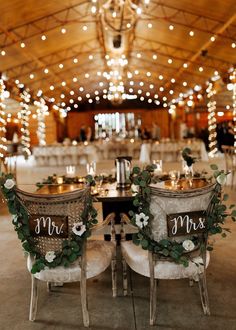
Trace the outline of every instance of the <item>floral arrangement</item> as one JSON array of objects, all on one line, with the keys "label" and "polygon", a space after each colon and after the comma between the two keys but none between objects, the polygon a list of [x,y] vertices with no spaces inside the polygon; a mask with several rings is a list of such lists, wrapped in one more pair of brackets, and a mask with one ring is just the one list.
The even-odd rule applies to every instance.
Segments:
[{"label": "floral arrangement", "polygon": [[[77,259],[82,253],[83,244],[87,237],[89,237],[91,233],[91,229],[97,222],[97,211],[93,206],[91,194],[86,201],[86,209],[82,212],[80,220],[74,223],[70,239],[64,239],[62,245],[62,251],[49,251],[43,256],[38,252],[36,243],[35,242],[30,234],[28,220],[28,215],[26,210],[18,200],[14,189],[16,185],[12,174],[2,174],[0,178],[0,188],[7,202],[9,211],[12,214],[13,218],[12,222],[14,226],[18,236],[22,243],[23,249],[28,253],[35,257],[35,261],[32,268],[31,273],[35,273],[39,272],[47,267],[50,268],[54,268],[61,265],[67,267]],[[87,185],[92,186],[94,183],[92,176],[88,175],[86,178]]]},{"label": "floral arrangement", "polygon": [[[62,176],[63,184],[84,184],[86,181],[86,177],[77,177],[79,176],[72,177]],[[39,189],[40,188],[44,185],[53,185],[58,184],[57,181],[57,174],[53,174],[42,180],[42,182],[37,182],[36,185]],[[94,184],[95,186],[95,181],[103,181],[103,183],[111,183],[115,182],[116,179],[111,175],[105,174],[106,173],[94,176]]]},{"label": "floral arrangement", "polygon": [[182,157],[185,161],[188,167],[192,166],[193,162],[194,164],[196,160],[196,158],[191,156],[191,149],[187,147],[183,149],[182,152]]},{"label": "floral arrangement", "polygon": [[[189,252],[195,249],[198,245],[198,237],[195,236],[182,242],[177,242],[173,240],[163,239],[157,242],[151,239],[150,236],[149,221],[153,219],[153,216],[150,211],[151,191],[149,186],[152,181],[153,173],[156,165],[148,165],[143,171],[138,167],[134,167],[131,174],[132,182],[136,189],[136,194],[133,203],[137,210],[136,212],[132,211],[129,212],[132,224],[138,227],[139,231],[133,235],[133,242],[137,245],[141,245],[142,248],[156,253],[161,257],[167,257],[187,267],[189,264],[190,256]],[[222,227],[227,216],[231,217],[234,222],[236,219],[236,210],[234,209],[235,205],[230,205],[228,209],[224,203],[229,197],[225,193],[222,197],[221,188],[226,181],[226,174],[222,171],[220,171],[216,165],[211,165],[211,169],[215,171],[213,175],[216,181],[214,192],[211,202],[210,209],[207,215],[207,231],[209,235],[220,234],[224,237],[226,236],[227,229]],[[207,249],[212,251],[212,246],[208,244]]]}]

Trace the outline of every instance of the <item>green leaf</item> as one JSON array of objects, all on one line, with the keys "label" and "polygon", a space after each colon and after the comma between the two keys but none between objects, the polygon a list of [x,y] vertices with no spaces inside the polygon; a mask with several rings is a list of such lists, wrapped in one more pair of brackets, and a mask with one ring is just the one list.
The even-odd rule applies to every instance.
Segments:
[{"label": "green leaf", "polygon": [[77,258],[77,255],[74,253],[73,253],[68,257],[70,258],[68,258],[70,262],[74,262]]},{"label": "green leaf", "polygon": [[144,249],[146,249],[148,246],[149,245],[148,240],[144,239],[142,241],[141,239],[141,244]]},{"label": "green leaf", "polygon": [[231,216],[236,217],[236,210],[233,210],[231,214]]},{"label": "green leaf", "polygon": [[136,166],[134,167],[133,168],[133,172],[132,170],[133,174],[139,174],[141,170],[140,169],[140,168]]},{"label": "green leaf", "polygon": [[137,207],[138,205],[139,207],[139,203],[140,204],[138,199],[134,199],[133,201],[133,205]]},{"label": "green leaf", "polygon": [[169,252],[168,249],[164,249],[163,248],[162,253],[164,256],[169,256]]},{"label": "green leaf", "polygon": [[216,164],[212,164],[211,163],[210,168],[215,171],[216,170],[218,170],[218,166]]},{"label": "green leaf", "polygon": [[223,199],[225,201],[227,201],[229,197],[229,195],[228,194],[224,194]]},{"label": "green leaf", "polygon": [[141,180],[139,184],[141,187],[146,187],[147,184],[146,183],[144,180]]}]

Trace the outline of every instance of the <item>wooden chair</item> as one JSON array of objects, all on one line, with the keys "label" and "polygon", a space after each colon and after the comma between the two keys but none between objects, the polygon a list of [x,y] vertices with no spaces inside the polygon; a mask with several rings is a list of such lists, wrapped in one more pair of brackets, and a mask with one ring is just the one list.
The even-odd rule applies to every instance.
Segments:
[{"label": "wooden chair", "polygon": [[[144,249],[130,241],[125,241],[126,226],[131,232],[131,227],[137,231],[137,227],[130,224],[130,221],[126,214],[121,214],[121,222],[122,226],[121,235],[121,245],[123,269],[123,281],[124,295],[127,295],[127,276],[126,272],[127,264],[134,271],[142,275],[150,278],[150,325],[155,324],[156,314],[156,304],[157,280],[166,279],[177,279],[188,278],[191,285],[194,280],[198,282],[199,286],[202,305],[204,314],[210,315],[209,302],[206,283],[206,269],[209,263],[209,253],[204,249],[199,248],[200,244],[193,251],[188,253],[191,258],[187,268],[181,264],[177,263],[169,257],[162,257],[158,254]],[[163,239],[175,241],[180,243],[191,238],[198,236],[198,242],[206,246],[207,241],[206,228],[202,233],[187,234],[180,230],[181,234],[178,232],[173,236],[168,228],[169,220],[178,214],[183,216],[186,215],[192,216],[192,212],[203,211],[208,209],[213,193],[214,185],[209,185],[203,188],[183,191],[173,191],[151,186],[151,201],[150,208],[151,214],[155,217],[148,223],[150,238],[158,243]]]},{"label": "wooden chair", "polygon": [[[28,221],[27,225],[29,229],[30,237],[37,250],[37,259],[41,257],[44,258],[48,251],[53,251],[62,252],[65,242],[70,242],[74,234],[73,229],[75,223],[80,222],[85,213],[90,196],[90,188],[60,194],[50,195],[34,194],[26,192],[16,188],[15,191],[17,201],[23,206],[28,215]],[[110,214],[102,224],[93,227],[91,232],[111,229],[111,242],[85,239],[81,249],[81,255],[75,261],[65,266],[61,265],[54,268],[47,267],[39,272],[31,275],[32,284],[31,289],[31,296],[29,318],[30,322],[36,319],[38,292],[38,280],[47,282],[49,290],[52,283],[64,283],[80,281],[81,301],[84,326],[89,327],[89,316],[87,302],[87,295],[86,280],[96,276],[105,271],[111,263],[112,269],[112,284],[113,296],[116,297],[116,248],[114,226],[114,214]],[[27,266],[30,273],[35,260],[33,256],[29,255],[27,261]],[[88,221],[88,214],[86,216],[85,222]],[[78,248],[74,245],[73,248]]]},{"label": "wooden chair", "polygon": [[236,147],[223,145],[222,148],[222,149],[224,153],[226,166],[226,170],[227,172],[231,172],[231,188],[233,187],[234,183],[234,179],[236,171]]}]

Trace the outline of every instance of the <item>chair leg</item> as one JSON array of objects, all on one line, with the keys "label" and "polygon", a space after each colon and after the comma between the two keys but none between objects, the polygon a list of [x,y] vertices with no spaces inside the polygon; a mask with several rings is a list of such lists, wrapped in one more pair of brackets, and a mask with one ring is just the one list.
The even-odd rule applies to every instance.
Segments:
[{"label": "chair leg", "polygon": [[30,306],[29,319],[30,321],[34,321],[36,317],[37,309],[38,291],[38,279],[36,279],[32,274],[31,276],[31,295]]},{"label": "chair leg", "polygon": [[113,297],[116,297],[117,295],[117,265],[116,252],[114,252],[114,254],[112,258],[111,266],[112,270],[112,293]]},{"label": "chair leg", "polygon": [[[85,327],[89,327],[89,317],[88,308],[87,293],[87,289],[86,268],[86,254],[84,253],[85,255],[82,255],[81,268],[81,280],[80,284],[81,298],[82,311],[83,319],[83,323]],[[84,245],[84,249],[85,251],[85,247]]]},{"label": "chair leg", "polygon": [[231,189],[233,189],[234,183],[234,170],[231,171],[232,176],[231,181]]},{"label": "chair leg", "polygon": [[156,302],[157,296],[156,298],[157,288],[157,282],[155,279],[154,269],[155,265],[155,261],[151,252],[149,252],[149,259],[150,277],[150,325],[154,325],[155,324],[156,316]]},{"label": "chair leg", "polygon": [[80,287],[81,291],[81,302],[82,306],[83,322],[85,327],[89,327],[89,318],[88,307],[87,296],[86,279],[84,280],[81,279]]},{"label": "chair leg", "polygon": [[203,311],[205,315],[210,315],[210,311],[209,302],[208,294],[206,280],[206,275],[204,271],[203,273],[199,275],[199,281],[198,281],[200,293],[201,300]]},{"label": "chair leg", "polygon": [[47,282],[47,292],[51,292],[52,290],[52,282]]},{"label": "chair leg", "polygon": [[189,286],[192,287],[193,287],[194,283],[194,282],[193,278],[189,278]]},{"label": "chair leg", "polygon": [[122,256],[122,262],[123,278],[123,295],[126,296],[127,296],[128,283],[127,278],[127,264],[124,258]]}]

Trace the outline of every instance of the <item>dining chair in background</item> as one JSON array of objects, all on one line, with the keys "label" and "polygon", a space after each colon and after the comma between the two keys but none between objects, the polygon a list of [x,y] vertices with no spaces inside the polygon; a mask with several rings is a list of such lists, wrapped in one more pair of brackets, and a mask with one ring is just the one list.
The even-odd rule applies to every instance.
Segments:
[{"label": "dining chair in background", "polygon": [[226,169],[226,172],[230,172],[231,174],[231,188],[233,188],[234,184],[235,175],[236,171],[236,147],[232,146],[222,145],[222,149],[224,153]]},{"label": "dining chair in background", "polygon": [[[82,213],[86,210],[88,198],[90,195],[90,188],[52,195],[34,194],[15,188],[16,197],[28,214],[28,225],[31,238],[36,245],[37,251],[40,256],[44,257],[48,251],[55,251],[59,252],[63,250],[65,241],[70,241],[74,225],[81,220]],[[89,327],[89,318],[87,298],[87,291],[86,280],[94,277],[100,274],[104,271],[111,265],[112,269],[112,286],[113,296],[116,296],[116,249],[114,223],[114,214],[110,214],[102,224],[96,225],[92,228],[92,232],[101,232],[103,230],[111,232],[111,241],[103,241],[99,240],[85,239],[83,246],[81,255],[72,263],[66,266],[57,266],[54,268],[47,268],[31,275],[31,298],[30,305],[29,320],[34,321],[36,317],[38,293],[38,281],[42,281],[48,283],[48,290],[52,285],[57,283],[80,282],[81,301],[84,326]],[[54,234],[60,231],[59,227],[56,229],[56,224],[62,217],[66,228],[60,235]],[[34,262],[34,257],[30,254],[27,259],[27,267],[30,273]],[[49,230],[49,234],[44,231]],[[47,223],[47,226],[42,225]]]},{"label": "dining chair in background", "polygon": [[[130,223],[130,218],[122,212],[121,217],[121,246],[123,269],[123,283],[124,295],[127,295],[127,265],[134,271],[142,275],[150,278],[150,324],[154,325],[156,317],[156,304],[157,280],[161,280],[182,279],[186,278],[190,280],[190,284],[193,284],[193,280],[197,281],[199,285],[201,301],[204,314],[210,315],[209,302],[206,283],[206,269],[209,263],[209,252],[204,249],[200,249],[198,244],[195,248],[189,255],[192,258],[187,267],[177,263],[174,260],[167,257],[161,257],[157,254],[146,249],[142,249],[139,245],[135,245],[132,241],[125,240],[126,227],[131,232],[131,226],[137,232],[138,228]],[[169,237],[169,232],[167,222],[170,214],[192,214],[189,212],[202,211],[207,211],[213,193],[214,185],[209,185],[202,188],[183,191],[172,191],[151,186],[151,200],[150,209],[151,213],[154,217],[148,224],[151,239],[157,242],[163,239],[173,240],[182,242],[191,238],[193,234],[182,234],[177,237]],[[206,230],[201,233],[194,234],[195,237],[198,236],[200,242],[206,246],[207,242],[206,234]]]}]

